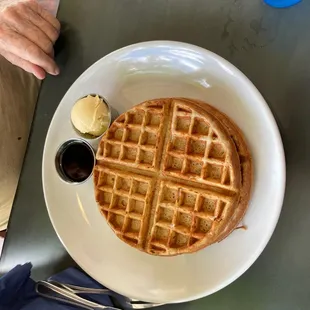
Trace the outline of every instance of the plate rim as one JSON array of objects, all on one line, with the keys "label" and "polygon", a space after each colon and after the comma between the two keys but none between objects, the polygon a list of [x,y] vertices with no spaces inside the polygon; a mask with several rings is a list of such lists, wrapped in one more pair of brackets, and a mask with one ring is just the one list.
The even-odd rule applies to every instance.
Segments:
[{"label": "plate rim", "polygon": [[[249,78],[237,67],[221,56],[205,48],[192,44],[179,41],[161,40],[155,40],[136,43],[115,50],[102,57],[92,64],[75,79],[60,101],[54,113],[45,138],[42,160],[42,169],[41,173],[44,198],[49,217],[55,232],[67,252],[72,258],[84,271],[101,284],[125,296],[132,298],[136,298],[139,296],[127,296],[126,293],[119,290],[115,287],[107,286],[103,284],[101,279],[99,280],[93,272],[87,271],[76,257],[70,253],[67,247],[55,227],[54,221],[50,213],[49,205],[46,198],[45,179],[44,175],[45,157],[47,142],[53,123],[55,120],[55,115],[59,108],[60,104],[63,99],[70,91],[78,79],[80,79],[102,60],[122,52],[129,51],[138,47],[157,47],[161,46],[166,47],[186,48],[203,54],[207,54],[214,59],[224,64],[230,69],[239,74],[239,78],[245,82],[249,90],[254,93],[265,113],[271,125],[272,131],[275,136],[276,142],[275,148],[278,152],[279,162],[280,168],[278,172],[280,181],[278,185],[278,194],[276,198],[276,202],[277,208],[274,212],[274,219],[272,224],[272,228],[265,236],[261,244],[242,267],[230,277],[216,286],[211,290],[205,291],[201,293],[194,294],[189,297],[172,301],[168,301],[168,303],[181,303],[196,300],[210,295],[221,290],[235,281],[249,269],[259,257],[269,242],[274,232],[280,216],[283,205],[285,195],[286,179],[286,164],[284,148],[279,128],[269,106],[263,96]],[[163,301],[159,299],[147,299],[148,301],[157,303]]]}]

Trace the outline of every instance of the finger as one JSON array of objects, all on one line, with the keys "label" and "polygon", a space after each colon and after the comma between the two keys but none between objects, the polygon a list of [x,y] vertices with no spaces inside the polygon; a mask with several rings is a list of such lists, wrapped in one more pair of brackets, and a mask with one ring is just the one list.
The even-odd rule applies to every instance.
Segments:
[{"label": "finger", "polygon": [[[12,28],[17,32],[23,35],[35,44],[36,44],[48,55],[52,55],[53,47],[53,43],[43,31],[33,24],[28,20],[29,16],[26,18],[19,13],[18,11],[14,10],[7,10],[4,15],[5,19],[5,23],[11,28]],[[38,14],[37,16],[33,16],[33,20],[38,16],[41,18]]]},{"label": "finger", "polygon": [[33,6],[28,6],[24,9],[28,12],[24,15],[24,19],[26,17],[28,20],[30,22],[38,28],[43,32],[44,32],[51,42],[54,44],[58,38],[59,34],[59,30],[54,27],[50,22],[45,19],[36,11],[31,7]]},{"label": "finger", "polygon": [[1,53],[8,61],[17,66],[30,73],[34,74],[37,78],[41,80],[45,78],[46,76],[46,74],[44,70],[38,66],[31,63],[13,54],[9,53],[5,51],[2,51]]},{"label": "finger", "polygon": [[53,60],[55,55],[54,49],[54,47],[51,52],[51,53],[48,54],[48,56],[50,56]]},{"label": "finger", "polygon": [[59,69],[54,60],[49,56],[40,48],[38,46],[21,35],[11,30],[10,35],[10,44],[0,38],[0,46],[2,46],[4,50],[13,54],[38,66],[44,69],[48,73],[54,75],[59,74]]},{"label": "finger", "polygon": [[29,6],[33,11],[38,13],[41,17],[52,25],[58,32],[59,34],[61,26],[59,21],[58,20],[34,0],[32,0],[28,2],[29,4]]}]

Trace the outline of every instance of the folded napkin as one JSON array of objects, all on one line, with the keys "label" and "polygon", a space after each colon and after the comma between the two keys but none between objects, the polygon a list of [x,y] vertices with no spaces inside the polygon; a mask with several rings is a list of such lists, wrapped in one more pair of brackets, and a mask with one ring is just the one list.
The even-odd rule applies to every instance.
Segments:
[{"label": "folded napkin", "polygon": [[[35,288],[36,282],[30,278],[32,265],[28,263],[23,265],[18,265],[0,279],[0,309],[3,310],[76,310],[81,308],[64,304],[62,304],[52,300],[43,298],[36,293]],[[69,268],[51,277],[50,279],[63,283],[86,287],[93,288],[103,288],[100,284],[81,271],[75,268]],[[96,294],[83,294],[83,298],[96,302],[96,303],[108,306],[113,306],[109,296]]]}]

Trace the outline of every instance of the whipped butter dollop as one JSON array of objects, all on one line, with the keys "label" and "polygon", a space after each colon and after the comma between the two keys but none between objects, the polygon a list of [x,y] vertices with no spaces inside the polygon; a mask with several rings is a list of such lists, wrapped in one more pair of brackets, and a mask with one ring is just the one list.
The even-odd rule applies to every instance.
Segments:
[{"label": "whipped butter dollop", "polygon": [[95,136],[99,136],[103,134],[107,129],[109,125],[110,121],[110,116],[109,109],[107,105],[98,95],[94,96],[89,95],[81,99],[76,102],[71,111],[71,120],[74,127],[80,132],[84,134],[89,134]]}]

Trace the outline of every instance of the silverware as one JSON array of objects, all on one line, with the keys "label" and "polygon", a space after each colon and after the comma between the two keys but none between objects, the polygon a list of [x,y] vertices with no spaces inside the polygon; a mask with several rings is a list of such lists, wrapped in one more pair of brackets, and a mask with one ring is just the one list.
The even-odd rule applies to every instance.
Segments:
[{"label": "silverware", "polygon": [[78,294],[106,294],[119,300],[121,299],[122,300],[122,304],[128,308],[133,309],[144,309],[156,307],[160,306],[165,304],[151,303],[145,302],[134,299],[130,299],[112,291],[108,289],[100,289],[83,287],[69,284],[61,283],[57,281],[51,280],[49,280],[49,283],[51,283],[59,287],[60,287],[64,288],[73,293]]},{"label": "silverware", "polygon": [[56,301],[76,306],[89,310],[97,310],[101,309],[110,310],[119,310],[121,309],[108,306],[104,306],[87,300],[63,288],[57,286],[53,284],[46,281],[39,281],[36,285],[36,291],[40,296]]},{"label": "silverware", "polygon": [[144,309],[156,307],[163,305],[164,304],[149,303],[127,298],[107,289],[98,289],[82,287],[58,282],[56,281],[50,280],[48,281],[39,281],[36,286],[36,290],[38,294],[44,297],[58,301],[67,303],[73,305],[82,307],[86,309],[95,310],[93,309],[119,310],[118,308],[110,307],[101,305],[87,300],[77,295],[78,294],[105,294],[115,298],[125,307],[131,309]]}]

